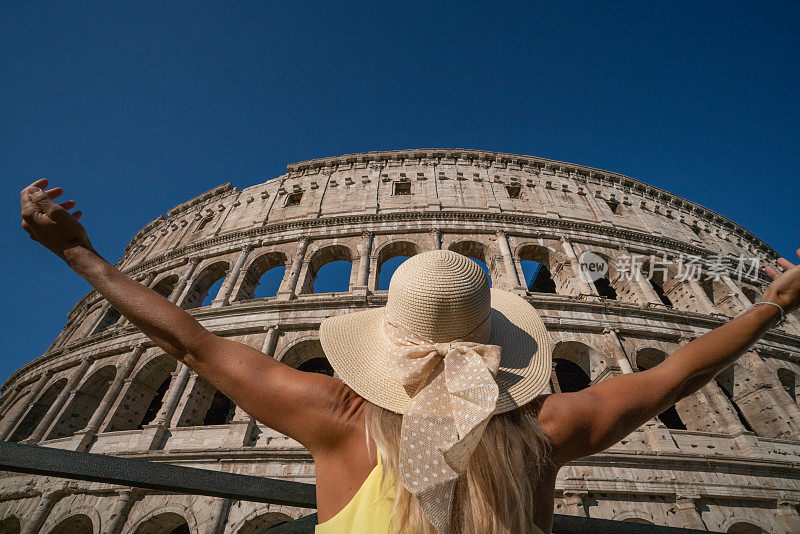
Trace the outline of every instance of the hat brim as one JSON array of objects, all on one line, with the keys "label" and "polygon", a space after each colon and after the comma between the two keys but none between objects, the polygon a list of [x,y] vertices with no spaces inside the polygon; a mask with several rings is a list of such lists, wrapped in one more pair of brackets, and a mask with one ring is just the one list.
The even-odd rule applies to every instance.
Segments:
[{"label": "hat brim", "polygon": [[[491,289],[491,336],[487,343],[502,346],[500,367],[496,377],[499,388],[499,397],[495,413],[507,412],[527,403],[545,391],[550,377],[552,360],[549,337],[542,320],[534,307],[521,297],[499,289]],[[372,403],[397,413],[405,413],[411,400],[401,384],[390,377],[387,368],[386,356],[392,345],[383,333],[382,322],[384,307],[328,317],[320,326],[320,339],[322,347],[336,374],[359,395]]]}]

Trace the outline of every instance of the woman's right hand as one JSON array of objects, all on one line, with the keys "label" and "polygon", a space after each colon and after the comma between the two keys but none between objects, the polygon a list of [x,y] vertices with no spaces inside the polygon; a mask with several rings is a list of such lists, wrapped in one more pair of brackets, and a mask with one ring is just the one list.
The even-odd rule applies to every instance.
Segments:
[{"label": "woman's right hand", "polygon": [[72,200],[56,204],[52,199],[59,197],[64,191],[59,187],[43,190],[48,184],[48,180],[40,179],[21,191],[21,205],[22,227],[32,239],[42,244],[61,258],[66,260],[65,254],[72,247],[85,247],[92,251],[92,246],[84,227],[77,221],[82,216],[82,211],[68,212],[77,204]]}]

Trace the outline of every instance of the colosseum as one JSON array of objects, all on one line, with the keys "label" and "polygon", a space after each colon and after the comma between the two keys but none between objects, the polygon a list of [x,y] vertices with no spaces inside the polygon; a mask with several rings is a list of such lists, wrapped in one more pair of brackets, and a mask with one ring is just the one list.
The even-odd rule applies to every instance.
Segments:
[{"label": "colosseum", "polygon": [[[240,190],[226,183],[179,205],[141,228],[127,247],[117,267],[191,313],[212,332],[249,344],[288,365],[312,372],[332,372],[318,341],[318,327],[326,316],[385,304],[388,276],[403,258],[431,249],[451,249],[477,260],[487,271],[493,285],[524,296],[542,315],[553,341],[552,391],[573,391],[621,373],[631,373],[654,366],[680,346],[738,314],[758,298],[768,280],[763,275],[737,276],[735,259],[744,257],[773,262],[778,255],[745,228],[699,205],[627,176],[579,165],[526,156],[472,150],[428,149],[362,153],[289,164],[286,174]],[[733,533],[800,533],[800,321],[796,315],[768,334],[711,383],[646,424],[608,450],[562,468],[554,497],[556,513]],[[15,372],[3,385],[0,403],[0,440],[175,463],[188,466],[314,482],[312,458],[298,443],[260,424],[188,368],[166,355],[93,290],[74,306],[63,329],[44,353]],[[251,534],[307,513],[302,509],[4,472],[0,484],[0,533]],[[597,280],[580,276],[580,256],[588,250],[607,260],[610,270]],[[631,270],[649,276],[624,276],[624,258],[639,258]],[[705,276],[677,276],[690,262]],[[334,269],[347,273],[335,288]]]}]

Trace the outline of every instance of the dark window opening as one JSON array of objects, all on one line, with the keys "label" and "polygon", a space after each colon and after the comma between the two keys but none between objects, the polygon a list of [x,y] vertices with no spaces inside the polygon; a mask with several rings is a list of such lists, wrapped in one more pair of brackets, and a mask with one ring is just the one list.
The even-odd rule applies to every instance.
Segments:
[{"label": "dark window opening", "polygon": [[185,523],[184,523],[180,525],[171,530],[169,534],[190,534],[190,530],[187,524]]},{"label": "dark window opening", "polygon": [[301,192],[296,192],[288,195],[287,200],[285,205],[288,206],[292,206],[300,204],[302,197],[303,193]]},{"label": "dark window opening", "polygon": [[121,313],[112,306],[109,308],[101,322],[99,323],[94,332],[96,334],[107,330],[121,319]]},{"label": "dark window opening", "polygon": [[655,292],[663,304],[671,308],[673,305],[672,301],[667,297],[662,286],[657,280],[651,279],[651,284]]},{"label": "dark window opening", "polygon": [[594,282],[596,288],[599,295],[612,300],[617,300],[617,294],[607,277],[602,277]]},{"label": "dark window opening", "polygon": [[234,403],[225,395],[219,391],[216,391],[213,398],[210,406],[204,418],[203,425],[223,425],[231,422],[234,416],[236,407]]},{"label": "dark window opening", "polygon": [[200,231],[211,221],[212,217],[206,217],[199,222],[197,226],[194,230],[195,233]]},{"label": "dark window opening", "polygon": [[555,372],[561,392],[576,392],[584,389],[590,385],[590,379],[579,365],[569,360],[557,358],[555,360]]},{"label": "dark window opening", "polygon": [[[530,275],[526,274],[528,290],[533,292],[548,293],[556,294],[556,286],[549,269],[545,264],[536,262],[529,260],[522,260],[523,271],[532,271]],[[532,269],[528,268],[531,264]]]},{"label": "dark window opening", "polygon": [[692,232],[693,231],[696,236],[701,237],[701,228],[698,226],[695,225],[691,226],[691,228]]},{"label": "dark window opening", "polygon": [[506,188],[510,198],[512,199],[516,199],[520,197],[521,187],[522,186],[514,185],[507,185]]},{"label": "dark window opening", "polygon": [[605,201],[608,206],[613,214],[617,214],[619,211],[620,202],[614,198]]},{"label": "dark window opening", "polygon": [[163,399],[171,381],[171,375],[163,381],[149,405],[140,424],[136,428],[142,430],[144,426],[152,422],[157,416],[162,404]]},{"label": "dark window opening", "polygon": [[411,195],[411,182],[394,182],[394,195]]},{"label": "dark window opening", "polygon": [[303,362],[297,369],[301,371],[323,374],[333,377],[334,371],[327,359],[320,357],[316,357]]},{"label": "dark window opening", "polygon": [[671,406],[663,412],[658,415],[658,419],[669,429],[682,430],[687,430],[685,425],[678,414],[674,406]]}]

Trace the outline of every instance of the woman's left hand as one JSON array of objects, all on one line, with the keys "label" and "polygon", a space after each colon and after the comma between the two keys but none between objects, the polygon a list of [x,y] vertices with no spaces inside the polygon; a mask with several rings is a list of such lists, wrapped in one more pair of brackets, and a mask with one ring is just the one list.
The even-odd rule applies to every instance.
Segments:
[{"label": "woman's left hand", "polygon": [[[785,269],[783,273],[771,266],[766,266],[765,271],[773,280],[761,299],[761,301],[765,301],[772,302],[781,306],[787,314],[797,308],[800,303],[800,265],[796,265],[782,257],[778,259],[778,265]],[[797,254],[800,258],[800,249],[798,249]]]}]

